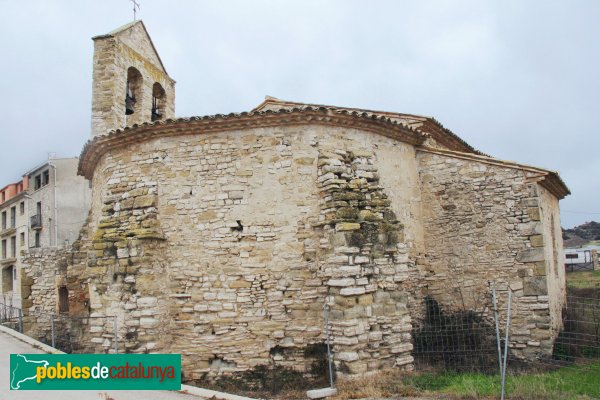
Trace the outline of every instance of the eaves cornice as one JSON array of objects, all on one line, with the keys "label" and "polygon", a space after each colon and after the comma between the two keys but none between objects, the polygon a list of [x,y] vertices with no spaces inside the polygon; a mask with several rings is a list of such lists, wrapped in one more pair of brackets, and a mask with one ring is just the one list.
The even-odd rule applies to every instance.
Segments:
[{"label": "eaves cornice", "polygon": [[195,134],[200,135],[210,133],[260,128],[306,125],[323,125],[358,129],[382,135],[396,140],[414,145],[420,145],[427,139],[428,135],[415,128],[403,124],[386,117],[344,110],[334,110],[323,108],[304,107],[300,109],[282,109],[278,111],[268,111],[235,113],[196,117],[172,119],[150,123],[145,123],[112,131],[105,135],[98,136],[87,142],[82,151],[79,161],[78,174],[88,179],[92,178],[97,164],[104,154],[112,150],[125,147],[129,145],[163,137],[171,137]]}]

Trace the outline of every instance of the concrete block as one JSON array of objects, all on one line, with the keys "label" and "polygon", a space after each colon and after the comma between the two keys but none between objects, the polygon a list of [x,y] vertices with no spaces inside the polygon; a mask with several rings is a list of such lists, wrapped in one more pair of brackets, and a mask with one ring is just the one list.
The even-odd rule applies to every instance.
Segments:
[{"label": "concrete block", "polygon": [[311,390],[307,391],[306,394],[309,399],[319,399],[328,397],[333,396],[337,394],[337,389],[333,388],[322,388],[324,389],[319,389]]}]

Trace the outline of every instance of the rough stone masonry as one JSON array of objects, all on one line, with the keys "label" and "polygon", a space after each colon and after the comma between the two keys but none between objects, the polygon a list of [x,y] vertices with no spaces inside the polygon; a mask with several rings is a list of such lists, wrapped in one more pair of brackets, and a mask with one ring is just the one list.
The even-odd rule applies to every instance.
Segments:
[{"label": "rough stone masonry", "polygon": [[[154,80],[160,80],[167,93],[161,98],[168,117],[174,112],[174,83],[166,72],[141,20],[96,39],[94,83],[94,104],[105,104],[94,115],[94,136],[81,153],[79,173],[92,181],[93,197],[90,214],[74,247],[58,253],[30,253],[25,271],[30,307],[57,308],[56,284],[67,285],[71,317],[117,317],[120,351],[182,353],[184,378],[190,380],[263,366],[283,366],[309,373],[315,357],[326,341],[324,323],[327,314],[337,373],[358,374],[387,367],[413,368],[411,332],[423,319],[423,297],[431,296],[446,308],[477,307],[495,286],[504,300],[507,289],[515,292],[514,321],[510,346],[516,357],[531,358],[548,356],[561,325],[561,310],[565,300],[564,269],[561,265],[562,244],[558,201],[570,192],[555,172],[495,159],[480,153],[429,117],[295,103],[269,98],[249,113],[149,121]],[[112,325],[107,318],[91,318],[70,333],[77,336],[77,351],[112,352]],[[146,117],[124,116],[127,78],[143,79],[133,88]],[[29,329],[41,327],[30,312]]]}]

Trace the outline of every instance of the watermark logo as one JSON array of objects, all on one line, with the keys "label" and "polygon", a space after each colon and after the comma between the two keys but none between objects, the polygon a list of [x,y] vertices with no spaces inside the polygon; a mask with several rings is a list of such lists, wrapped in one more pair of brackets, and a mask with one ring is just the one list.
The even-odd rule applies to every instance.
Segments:
[{"label": "watermark logo", "polygon": [[10,390],[172,390],[181,390],[181,356],[176,354],[37,354],[10,354]]}]

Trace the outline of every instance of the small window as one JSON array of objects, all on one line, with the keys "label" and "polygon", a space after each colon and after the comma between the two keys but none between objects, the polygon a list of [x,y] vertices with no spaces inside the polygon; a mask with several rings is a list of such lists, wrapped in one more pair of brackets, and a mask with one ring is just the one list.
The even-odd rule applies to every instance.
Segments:
[{"label": "small window", "polygon": [[3,230],[7,228],[7,215],[5,210],[3,213],[2,211],[2,228]]},{"label": "small window", "polygon": [[69,310],[68,294],[68,290],[65,286],[61,286],[58,290],[59,302],[59,312],[68,312]]},{"label": "small window", "polygon": [[16,281],[18,277],[17,272],[17,271],[16,267],[13,267],[13,280],[15,280]]},{"label": "small window", "polygon": [[10,222],[10,226],[11,228],[15,228],[16,226],[16,206],[12,207],[11,206],[10,215],[11,220]]},{"label": "small window", "polygon": [[16,236],[14,236],[10,238],[11,246],[11,257],[14,258],[16,257]]},{"label": "small window", "polygon": [[49,182],[49,170],[47,170],[43,172],[42,177],[43,175],[42,181],[42,185],[47,185]]},{"label": "small window", "polygon": [[25,211],[25,204],[26,203],[22,202],[20,204],[20,214],[21,216],[24,215]]},{"label": "small window", "polygon": [[6,240],[2,240],[2,259],[6,259],[7,257],[7,242]]},{"label": "small window", "polygon": [[41,233],[37,232],[35,234],[35,248],[40,247],[40,234]]},{"label": "small window", "polygon": [[25,234],[26,233],[22,232],[20,234],[20,247],[25,246]]}]

